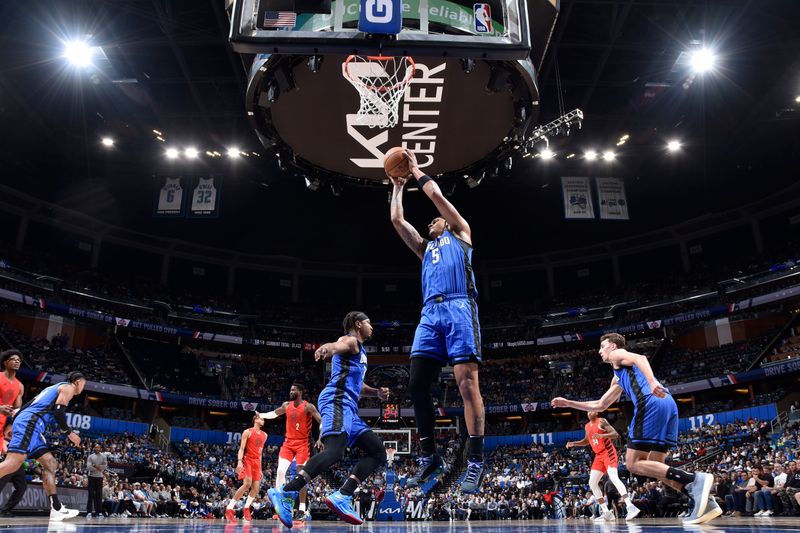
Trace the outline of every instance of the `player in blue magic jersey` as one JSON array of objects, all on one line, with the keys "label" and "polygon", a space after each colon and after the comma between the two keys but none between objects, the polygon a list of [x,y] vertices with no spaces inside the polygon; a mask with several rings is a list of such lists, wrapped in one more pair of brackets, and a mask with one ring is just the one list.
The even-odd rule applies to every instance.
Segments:
[{"label": "player in blue magic jersey", "polygon": [[601,336],[601,344],[598,352],[604,362],[612,365],[614,376],[609,389],[598,401],[572,401],[558,396],[551,401],[553,408],[566,408],[602,412],[620,399],[623,391],[634,405],[633,417],[629,429],[626,456],[626,467],[632,474],[654,478],[690,496],[694,502],[693,512],[683,521],[688,524],[704,523],[723,513],[713,498],[709,496],[713,481],[713,475],[700,472],[691,473],[667,466],[665,460],[667,451],[678,444],[678,416],[677,405],[668,390],[655,378],[647,357],[627,351],[625,338],[616,332]]},{"label": "player in blue magic jersey", "polygon": [[315,353],[315,359],[319,361],[332,358],[331,378],[319,396],[317,406],[322,419],[320,431],[324,450],[311,458],[300,470],[297,476],[284,486],[268,489],[268,495],[281,521],[286,527],[291,528],[294,503],[300,489],[320,474],[342,460],[346,448],[360,447],[366,453],[352,469],[349,477],[339,490],[328,496],[325,501],[326,505],[347,523],[358,525],[364,523],[352,507],[352,496],[358,485],[376,469],[386,463],[387,457],[383,443],[377,436],[358,416],[358,397],[377,397],[383,400],[388,399],[390,390],[386,387],[377,389],[364,384],[367,367],[367,355],[362,343],[372,335],[373,329],[370,320],[364,313],[355,311],[347,314],[343,322],[343,328],[346,334],[333,343],[324,344]]},{"label": "player in blue magic jersey", "polygon": [[463,493],[473,493],[479,490],[483,474],[483,441],[485,412],[479,386],[479,365],[481,361],[481,346],[477,302],[477,292],[472,263],[472,236],[470,226],[448,199],[444,197],[438,184],[420,170],[413,152],[405,149],[409,162],[409,169],[421,190],[431,199],[439,214],[428,226],[428,239],[424,239],[404,217],[402,201],[403,188],[408,178],[392,178],[391,220],[400,237],[422,262],[423,308],[412,346],[409,391],[415,410],[415,418],[420,440],[419,472],[408,481],[412,487],[442,472],[445,464],[436,449],[434,438],[435,413],[430,389],[444,365],[452,365],[464,406],[465,420],[469,435],[468,468],[460,487]]},{"label": "player in blue magic jersey", "polygon": [[78,510],[68,508],[60,503],[56,492],[55,473],[58,467],[58,463],[44,437],[45,426],[53,421],[57,422],[61,430],[75,446],[80,446],[81,439],[68,425],[66,417],[66,408],[73,397],[82,393],[86,380],[82,373],[76,371],[69,374],[64,382],[57,383],[46,388],[19,409],[14,418],[12,429],[12,437],[8,447],[8,454],[0,465],[0,478],[17,471],[26,458],[37,459],[42,466],[42,484],[51,504],[50,519],[56,521],[72,518],[79,514]]}]

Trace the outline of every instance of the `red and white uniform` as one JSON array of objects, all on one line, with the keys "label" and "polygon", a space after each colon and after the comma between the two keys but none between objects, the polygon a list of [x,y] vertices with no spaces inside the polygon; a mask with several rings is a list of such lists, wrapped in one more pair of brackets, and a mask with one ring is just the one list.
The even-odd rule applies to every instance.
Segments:
[{"label": "red and white uniform", "polygon": [[262,471],[261,467],[262,459],[262,451],[267,438],[267,434],[260,430],[254,428],[250,428],[248,438],[245,447],[244,455],[242,460],[243,468],[239,476],[240,481],[248,476],[254,481],[260,481],[262,478]]},{"label": "red and white uniform", "polygon": [[[21,384],[19,380],[14,378],[10,381],[4,372],[0,372],[0,405],[7,405],[14,406],[17,398],[19,396],[21,389]],[[7,417],[8,416],[0,414],[0,450],[5,453],[7,444],[4,440],[4,430]]]},{"label": "red and white uniform", "polygon": [[310,456],[309,438],[310,438],[312,423],[312,418],[311,414],[307,412],[306,407],[307,402],[305,400],[295,407],[294,402],[288,402],[286,406],[286,428],[285,439],[278,456],[291,462],[295,458],[297,466],[306,464]]},{"label": "red and white uniform", "polygon": [[606,473],[608,468],[618,468],[618,459],[617,452],[611,440],[605,437],[598,437],[597,435],[605,433],[600,426],[600,420],[599,418],[592,422],[588,422],[585,426],[586,436],[592,449],[596,453],[591,469]]}]

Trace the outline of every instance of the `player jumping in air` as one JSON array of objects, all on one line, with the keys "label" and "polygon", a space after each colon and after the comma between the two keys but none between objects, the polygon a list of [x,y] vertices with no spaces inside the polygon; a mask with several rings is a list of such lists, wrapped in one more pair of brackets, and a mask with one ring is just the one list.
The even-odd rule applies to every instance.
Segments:
[{"label": "player jumping in air", "polygon": [[582,402],[569,400],[561,397],[554,398],[551,403],[554,408],[569,408],[587,411],[603,411],[619,399],[623,391],[634,404],[634,411],[629,430],[629,439],[626,455],[626,467],[633,474],[657,479],[679,491],[684,491],[695,501],[692,513],[683,520],[687,524],[704,523],[720,515],[722,511],[710,494],[713,483],[713,475],[700,472],[690,473],[664,464],[668,449],[677,445],[678,433],[678,413],[676,404],[669,392],[654,376],[648,360],[645,356],[627,351],[625,338],[616,332],[601,336],[601,344],[598,352],[604,362],[612,365],[614,376],[610,387],[599,400]]},{"label": "player jumping in air", "polygon": [[412,344],[409,391],[414,406],[415,418],[420,439],[421,455],[418,459],[419,471],[407,482],[413,487],[442,472],[445,464],[437,451],[434,439],[435,412],[430,389],[444,365],[452,364],[459,391],[464,403],[464,414],[469,435],[468,468],[460,487],[463,493],[474,493],[479,490],[483,474],[483,447],[485,412],[479,386],[479,365],[481,361],[481,348],[476,287],[472,264],[472,236],[470,226],[453,205],[444,197],[438,184],[420,170],[414,152],[406,150],[410,171],[420,188],[431,200],[440,214],[428,226],[428,239],[424,239],[410,223],[405,220],[402,199],[406,178],[392,178],[391,220],[397,233],[422,262],[423,310]]},{"label": "player jumping in air", "polygon": [[262,477],[262,452],[268,435],[262,430],[264,422],[260,414],[255,414],[252,419],[253,426],[243,431],[238,452],[236,472],[243,483],[236,492],[226,508],[225,517],[229,522],[236,522],[235,507],[243,495],[249,490],[248,496],[242,510],[245,521],[252,521],[250,508],[255,498],[258,494]]},{"label": "player jumping in air", "polygon": [[[280,451],[275,483],[275,489],[284,487],[286,474],[293,460],[296,460],[296,467],[298,471],[302,469],[310,458],[309,438],[312,432],[312,419],[321,425],[322,421],[321,416],[315,406],[304,399],[306,390],[302,384],[296,383],[290,387],[290,401],[285,402],[278,409],[260,415],[266,419],[273,419],[286,414],[286,426],[285,439]],[[309,518],[306,502],[307,494],[307,487],[303,487],[299,494],[299,510],[304,520]],[[316,440],[317,448],[321,445],[320,441]]]},{"label": "player jumping in air", "polygon": [[588,414],[589,421],[585,426],[585,438],[579,441],[571,441],[566,444],[567,448],[589,445],[595,453],[595,457],[591,467],[589,483],[592,492],[603,511],[598,520],[613,520],[614,515],[604,497],[599,483],[602,477],[607,473],[611,481],[617,489],[627,508],[626,520],[633,520],[641,511],[633,504],[628,495],[624,484],[620,479],[618,473],[618,456],[612,440],[620,437],[615,429],[604,419],[598,416],[597,412],[591,410]]},{"label": "player jumping in air", "polygon": [[270,488],[268,494],[281,522],[290,529],[293,525],[292,513],[299,490],[343,458],[346,448],[360,447],[366,454],[353,468],[350,475],[341,488],[328,496],[325,501],[326,505],[348,524],[360,525],[364,523],[352,507],[352,496],[359,484],[378,468],[386,463],[387,457],[383,443],[377,436],[358,416],[358,400],[360,396],[388,399],[389,388],[371,388],[364,383],[367,366],[367,355],[362,343],[372,335],[373,328],[368,317],[363,312],[353,311],[346,315],[343,322],[344,335],[335,342],[322,345],[314,354],[317,361],[332,358],[331,378],[317,400],[322,420],[320,436],[325,450],[312,457],[293,479],[282,488]]}]

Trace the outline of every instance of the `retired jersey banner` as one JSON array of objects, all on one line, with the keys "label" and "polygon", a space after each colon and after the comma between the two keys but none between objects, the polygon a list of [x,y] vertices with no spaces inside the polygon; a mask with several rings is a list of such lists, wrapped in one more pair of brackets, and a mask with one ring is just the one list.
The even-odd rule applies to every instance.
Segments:
[{"label": "retired jersey banner", "polygon": [[586,177],[561,177],[564,205],[565,219],[591,219],[595,218],[590,187],[590,179]]},{"label": "retired jersey banner", "polygon": [[182,216],[184,203],[184,190],[182,187],[180,178],[166,177],[163,185],[158,191],[155,214],[158,216]]},{"label": "retired jersey banner", "polygon": [[219,186],[220,180],[213,177],[201,177],[198,178],[192,191],[191,203],[189,215],[195,217],[214,217],[218,216],[219,197]]},{"label": "retired jersey banner", "polygon": [[599,205],[600,215],[600,219],[625,220],[629,220],[628,207],[624,184],[622,180],[617,178],[596,178]]}]

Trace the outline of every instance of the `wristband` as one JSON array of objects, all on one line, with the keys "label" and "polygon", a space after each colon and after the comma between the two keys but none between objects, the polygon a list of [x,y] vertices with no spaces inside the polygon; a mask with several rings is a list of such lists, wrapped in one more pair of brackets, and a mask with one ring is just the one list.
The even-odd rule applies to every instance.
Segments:
[{"label": "wristband", "polygon": [[427,175],[423,175],[417,180],[419,188],[422,189],[427,182],[432,181],[431,177]]}]

